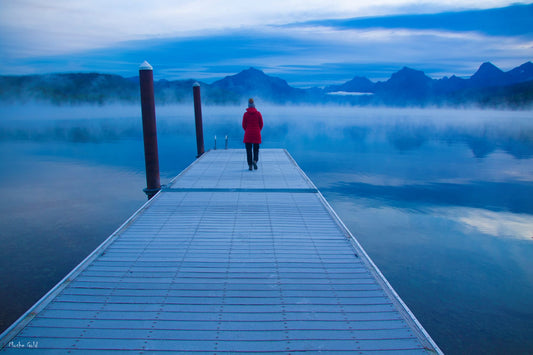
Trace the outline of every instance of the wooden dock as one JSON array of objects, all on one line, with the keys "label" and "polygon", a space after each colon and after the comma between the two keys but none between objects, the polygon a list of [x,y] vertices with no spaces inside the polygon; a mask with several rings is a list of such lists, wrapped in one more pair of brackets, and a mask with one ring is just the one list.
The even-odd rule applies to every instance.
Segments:
[{"label": "wooden dock", "polygon": [[248,171],[244,150],[214,150],[203,155],[146,204],[54,288],[0,336],[1,354],[20,354],[26,352],[50,354],[133,353],[141,354],[184,353],[218,354],[229,353],[279,353],[290,354],[302,352],[347,353],[442,353],[385,279],[316,188],[284,149],[262,149],[257,171]]}]

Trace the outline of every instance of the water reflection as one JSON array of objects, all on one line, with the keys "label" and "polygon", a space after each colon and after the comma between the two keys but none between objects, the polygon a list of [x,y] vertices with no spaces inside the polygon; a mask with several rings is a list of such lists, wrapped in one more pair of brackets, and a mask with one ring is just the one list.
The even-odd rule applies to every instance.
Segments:
[{"label": "water reflection", "polygon": [[496,237],[521,239],[526,240],[533,241],[533,215],[529,214],[517,214],[513,213],[488,211],[484,209],[459,209],[457,208],[446,212],[451,219],[463,224],[467,227],[473,228],[479,232]]},{"label": "water reflection", "polygon": [[[476,158],[485,158],[499,149],[518,159],[528,159],[533,157],[533,124],[529,118],[530,112],[419,110],[368,109],[345,107],[290,107],[268,106],[262,108],[268,124],[265,128],[266,144],[281,143],[288,146],[296,136],[300,143],[312,142],[311,146],[318,144],[327,150],[338,151],[339,143],[346,144],[348,148],[364,145],[388,143],[395,151],[402,152],[419,150],[432,141],[446,144],[465,143]],[[98,142],[138,138],[142,136],[140,114],[137,107],[106,107],[92,108],[68,107],[56,108],[56,116],[49,107],[43,115],[40,108],[32,107],[17,108],[8,106],[1,109],[0,140],[66,141],[79,143]],[[243,109],[239,107],[208,107],[203,110],[207,142],[215,135],[222,137],[228,135],[234,147],[240,147],[241,135],[240,121]],[[164,106],[157,111],[158,134],[182,136],[194,134],[191,108],[183,106]]]},{"label": "water reflection", "polygon": [[350,182],[340,182],[325,190],[358,197],[380,199],[384,203],[398,207],[415,205],[419,209],[424,206],[443,205],[482,208],[494,211],[508,211],[516,213],[526,213],[533,214],[533,203],[530,202],[533,195],[533,183],[529,182],[502,183],[479,181],[466,184],[432,183],[421,185],[413,185],[389,186]]}]

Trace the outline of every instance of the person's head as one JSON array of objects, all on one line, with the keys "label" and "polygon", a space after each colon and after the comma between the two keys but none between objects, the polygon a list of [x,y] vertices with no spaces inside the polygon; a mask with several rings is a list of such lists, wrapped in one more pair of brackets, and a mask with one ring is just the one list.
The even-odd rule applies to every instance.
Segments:
[{"label": "person's head", "polygon": [[248,107],[251,108],[255,107],[254,99],[253,98],[249,98],[248,103]]}]

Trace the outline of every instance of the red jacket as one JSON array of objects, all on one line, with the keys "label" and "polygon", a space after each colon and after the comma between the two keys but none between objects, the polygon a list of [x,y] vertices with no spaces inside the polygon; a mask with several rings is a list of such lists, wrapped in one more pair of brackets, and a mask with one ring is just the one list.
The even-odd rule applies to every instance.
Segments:
[{"label": "red jacket", "polygon": [[245,131],[243,143],[254,143],[261,144],[261,131],[263,127],[263,121],[261,113],[252,107],[247,109],[243,116],[242,126]]}]

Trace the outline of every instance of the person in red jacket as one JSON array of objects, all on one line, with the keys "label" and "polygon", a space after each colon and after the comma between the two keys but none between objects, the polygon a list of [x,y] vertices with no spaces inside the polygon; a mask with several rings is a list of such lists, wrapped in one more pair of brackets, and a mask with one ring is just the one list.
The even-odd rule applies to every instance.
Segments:
[{"label": "person in red jacket", "polygon": [[[259,156],[259,147],[261,143],[261,131],[263,127],[263,121],[261,113],[256,109],[253,98],[248,99],[248,107],[243,115],[242,126],[245,132],[243,141],[246,147],[247,159],[249,170],[258,169],[257,163]],[[251,154],[253,149],[253,155]]]}]

